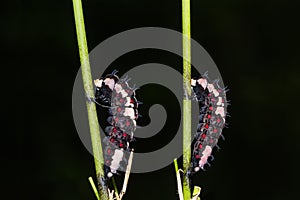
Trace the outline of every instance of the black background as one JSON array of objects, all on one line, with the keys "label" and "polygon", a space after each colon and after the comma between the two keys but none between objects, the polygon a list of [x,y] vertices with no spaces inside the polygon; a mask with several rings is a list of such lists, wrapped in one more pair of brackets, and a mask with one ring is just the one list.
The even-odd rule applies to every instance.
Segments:
[{"label": "black background", "polygon": [[[295,1],[256,1],[220,1],[192,1],[191,8],[192,37],[206,49],[217,64],[225,83],[231,89],[227,96],[231,100],[229,128],[224,130],[226,141],[220,143],[221,151],[214,153],[216,159],[209,170],[202,172],[195,177],[195,182],[202,187],[201,200],[266,199],[278,200],[299,198],[299,153],[298,104],[300,84],[299,77],[299,4]],[[9,198],[18,199],[71,200],[96,199],[86,178],[95,174],[93,158],[83,146],[77,134],[73,122],[71,105],[73,81],[80,66],[71,0],[65,1],[40,1],[28,0],[6,3],[1,6],[1,38],[2,58],[1,67],[2,97],[0,122],[3,138],[2,170],[4,177],[1,182]],[[181,31],[181,2],[168,0],[125,0],[115,1],[83,0],[88,46],[90,50],[107,38],[122,31],[138,27],[151,26],[168,28]],[[125,199],[178,199],[173,164],[163,169],[150,173],[132,175]],[[143,51],[125,55],[114,63],[123,72],[137,64],[155,61],[177,67],[181,64],[180,58],[157,51]],[[176,102],[161,94],[141,88],[140,96],[150,103],[161,102],[176,106]],[[151,141],[148,146],[152,147],[168,141],[163,138]],[[172,134],[172,130],[168,128],[162,131],[166,134]],[[149,123],[145,110],[145,118],[140,123]],[[170,118],[173,124],[175,118]]]}]

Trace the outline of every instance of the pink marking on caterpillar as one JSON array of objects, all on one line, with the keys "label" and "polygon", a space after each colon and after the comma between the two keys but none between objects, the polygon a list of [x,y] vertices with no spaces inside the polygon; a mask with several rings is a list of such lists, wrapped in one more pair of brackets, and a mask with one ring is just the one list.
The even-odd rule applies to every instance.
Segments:
[{"label": "pink marking on caterpillar", "polygon": [[114,79],[108,78],[107,78],[103,81],[105,84],[106,85],[112,90],[113,90],[115,83]]},{"label": "pink marking on caterpillar", "polygon": [[211,146],[206,146],[204,151],[202,153],[201,160],[200,158],[199,164],[200,168],[203,168],[206,163],[207,163],[207,159],[208,159],[212,152],[212,150]]},{"label": "pink marking on caterpillar", "polygon": [[201,85],[203,89],[207,89],[206,88],[208,84],[207,80],[202,78],[200,78],[197,82]]}]

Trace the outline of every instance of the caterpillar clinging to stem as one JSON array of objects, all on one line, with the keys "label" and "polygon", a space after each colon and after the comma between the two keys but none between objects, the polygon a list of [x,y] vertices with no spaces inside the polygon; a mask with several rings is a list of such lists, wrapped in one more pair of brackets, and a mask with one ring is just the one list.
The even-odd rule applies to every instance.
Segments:
[{"label": "caterpillar clinging to stem", "polygon": [[227,108],[228,103],[226,99],[226,89],[220,87],[217,80],[212,81],[208,78],[207,74],[204,74],[203,77],[195,78],[191,78],[191,86],[193,90],[194,94],[194,99],[198,100],[199,106],[199,122],[197,126],[197,131],[194,137],[192,145],[192,150],[191,163],[190,167],[188,171],[189,175],[191,175],[197,172],[201,169],[204,170],[204,165],[210,165],[208,161],[209,157],[213,160],[212,152],[214,147],[219,149],[218,145],[218,141],[220,137],[224,139],[222,132],[226,122]]},{"label": "caterpillar clinging to stem", "polygon": [[107,179],[111,178],[119,170],[125,171],[127,164],[129,153],[125,152],[131,152],[130,144],[134,139],[134,132],[136,128],[136,121],[138,117],[138,105],[140,104],[135,97],[135,88],[130,87],[128,83],[129,79],[126,77],[121,79],[116,75],[117,71],[116,70],[104,77],[94,80],[94,83],[96,87],[95,98],[97,105],[106,108],[109,114],[107,121],[108,125],[105,129],[106,136],[103,140],[104,144],[104,153],[105,175]]}]

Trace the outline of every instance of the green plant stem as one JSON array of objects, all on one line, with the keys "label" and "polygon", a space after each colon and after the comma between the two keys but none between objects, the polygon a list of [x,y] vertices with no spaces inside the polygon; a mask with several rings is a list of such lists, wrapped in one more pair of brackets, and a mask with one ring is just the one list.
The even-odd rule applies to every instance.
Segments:
[{"label": "green plant stem", "polygon": [[[85,27],[84,22],[81,0],[73,0],[73,5],[75,21],[77,36],[80,58],[84,89],[86,94],[90,98],[94,98],[94,93],[91,73],[89,60],[88,49],[86,39]],[[103,158],[101,141],[98,120],[96,110],[95,103],[88,101],[86,101],[90,131],[91,138],[94,158],[96,173],[98,184],[98,188],[101,200],[108,200],[108,196],[107,189],[105,185],[102,180],[104,176],[103,163]]]},{"label": "green plant stem", "polygon": [[99,194],[92,178],[93,177],[89,177],[88,179],[94,192],[96,197],[97,197],[97,200],[101,200],[99,198]]},{"label": "green plant stem", "polygon": [[[186,175],[188,169],[190,165],[191,152],[190,148],[191,142],[191,101],[189,98],[191,95],[191,52],[190,29],[190,0],[182,0],[182,17],[183,47],[183,85],[185,94],[185,98],[183,101],[183,170],[185,175]],[[184,176],[183,181],[183,188],[184,200],[190,200],[191,197],[188,177]]]},{"label": "green plant stem", "polygon": [[177,159],[174,159],[174,165],[176,174],[177,173],[179,169],[178,166]]},{"label": "green plant stem", "polygon": [[112,176],[112,181],[114,188],[114,189],[117,194],[119,194],[115,180],[114,176],[113,178]]},{"label": "green plant stem", "polygon": [[178,167],[177,159],[174,159],[175,173],[176,173],[177,185],[179,197],[180,200],[181,200],[185,199],[183,198],[182,185],[181,181],[180,174]]}]

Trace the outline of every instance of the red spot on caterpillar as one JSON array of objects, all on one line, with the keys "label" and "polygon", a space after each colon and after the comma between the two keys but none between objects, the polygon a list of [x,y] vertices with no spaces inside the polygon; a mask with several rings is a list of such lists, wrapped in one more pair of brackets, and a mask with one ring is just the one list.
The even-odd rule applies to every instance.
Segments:
[{"label": "red spot on caterpillar", "polygon": [[207,117],[209,119],[211,119],[211,115],[208,114]]},{"label": "red spot on caterpillar", "polygon": [[123,147],[123,143],[120,143],[119,146],[122,147]]},{"label": "red spot on caterpillar", "polygon": [[217,133],[218,131],[215,127],[213,130],[213,133]]},{"label": "red spot on caterpillar", "polygon": [[206,134],[203,133],[201,136],[202,139],[205,139],[206,135]]},{"label": "red spot on caterpillar", "polygon": [[117,112],[121,112],[121,108],[119,106],[117,109]]},{"label": "red spot on caterpillar", "polygon": [[205,124],[205,128],[208,129],[209,127],[209,125],[207,124]]},{"label": "red spot on caterpillar", "polygon": [[212,105],[211,107],[210,105],[209,110],[212,111],[213,109]]},{"label": "red spot on caterpillar", "polygon": [[109,147],[107,150],[107,154],[111,154],[112,151]]},{"label": "red spot on caterpillar", "polygon": [[194,157],[197,159],[201,158],[200,157],[198,154]]},{"label": "red spot on caterpillar", "polygon": [[201,149],[202,149],[203,145],[201,144],[199,144],[198,148]]}]

